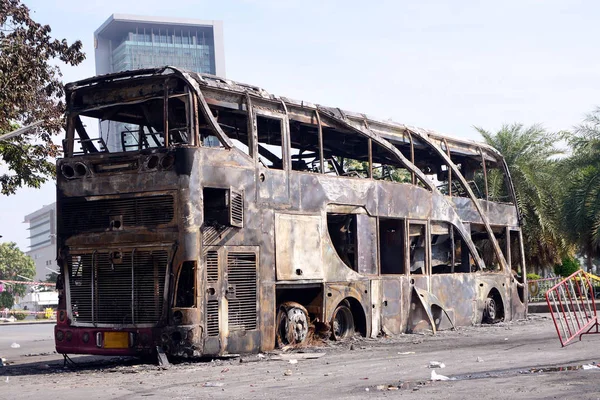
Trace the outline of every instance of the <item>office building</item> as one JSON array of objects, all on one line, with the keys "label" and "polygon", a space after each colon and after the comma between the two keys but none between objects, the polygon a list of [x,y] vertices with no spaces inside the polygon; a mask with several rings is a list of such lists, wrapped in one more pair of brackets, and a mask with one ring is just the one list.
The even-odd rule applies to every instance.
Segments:
[{"label": "office building", "polygon": [[113,14],[94,32],[96,75],[129,70],[170,65],[201,73],[206,73],[224,77],[225,71],[223,36],[223,26],[221,21],[207,21],[191,19],[135,16],[131,15]]},{"label": "office building", "polygon": [[59,270],[56,260],[56,203],[51,203],[32,213],[25,216],[23,222],[29,224],[29,237],[30,243],[29,250],[25,253],[34,260],[36,267],[35,281],[44,281],[48,274]]}]

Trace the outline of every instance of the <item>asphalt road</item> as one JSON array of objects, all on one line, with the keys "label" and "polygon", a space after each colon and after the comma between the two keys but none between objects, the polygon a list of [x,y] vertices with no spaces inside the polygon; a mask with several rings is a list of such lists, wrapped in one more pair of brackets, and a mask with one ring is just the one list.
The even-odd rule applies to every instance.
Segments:
[{"label": "asphalt road", "polygon": [[[22,325],[14,324],[0,324],[0,357],[5,358],[10,362],[17,362],[21,363],[31,358],[36,358],[41,354],[46,354],[54,352],[53,324],[42,323]],[[19,344],[20,348],[10,348],[13,343]]]},{"label": "asphalt road", "polygon": [[[22,336],[22,347],[13,353],[15,364],[0,369],[0,399],[50,398],[73,399],[144,399],[148,397],[178,399],[212,398],[217,399],[288,399],[319,398],[352,399],[402,397],[413,399],[456,399],[475,398],[479,400],[504,399],[600,399],[600,368],[585,370],[580,367],[600,361],[600,334],[585,336],[583,341],[561,348],[549,315],[532,315],[528,320],[486,326],[470,327],[424,335],[402,335],[393,338],[355,339],[342,343],[326,342],[307,349],[261,355],[249,355],[234,359],[178,363],[166,369],[125,358],[102,359],[87,357],[76,358],[77,368],[63,368],[60,354],[27,356],[27,345],[41,353],[52,351],[51,326],[24,326],[12,331],[0,326],[0,348],[4,351],[11,337]],[[447,381],[431,381],[432,371],[452,379]],[[432,360],[445,363],[445,368],[432,370],[428,367]],[[325,353],[317,359],[305,359],[307,352]]]}]

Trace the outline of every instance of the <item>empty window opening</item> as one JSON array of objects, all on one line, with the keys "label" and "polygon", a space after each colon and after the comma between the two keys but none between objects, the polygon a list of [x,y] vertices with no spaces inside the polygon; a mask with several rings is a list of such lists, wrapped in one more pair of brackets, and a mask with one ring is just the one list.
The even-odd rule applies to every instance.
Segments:
[{"label": "empty window opening", "polygon": [[475,261],[470,252],[468,247],[461,234],[456,227],[448,222],[431,222],[430,237],[431,235],[431,262],[432,274],[459,273],[468,273],[476,270],[476,266]]},{"label": "empty window opening", "polygon": [[519,275],[523,274],[522,256],[521,249],[521,245],[519,231],[515,230],[510,230],[510,251],[511,269]]},{"label": "empty window opening", "polygon": [[412,177],[411,173],[397,158],[393,153],[381,146],[373,142],[372,149],[373,171],[373,178],[377,180],[384,180],[405,183],[412,183]]},{"label": "empty window opening", "polygon": [[512,197],[509,191],[507,182],[508,182],[503,164],[499,162],[486,161],[487,186],[488,188],[488,199],[495,202],[512,203]]},{"label": "empty window opening", "polygon": [[205,226],[210,226],[219,227],[226,226],[243,227],[244,216],[244,199],[243,192],[231,189],[211,188],[203,188],[204,214],[204,222]]},{"label": "empty window opening", "polygon": [[[501,270],[501,265],[495,252],[494,247],[485,228],[485,226],[481,224],[471,224],[471,238],[477,250],[485,265],[484,268],[484,272],[496,272]],[[499,233],[497,235],[497,239],[501,238],[503,234]]]},{"label": "empty window opening", "polygon": [[328,231],[333,245],[340,259],[350,268],[356,271],[357,269],[357,259],[356,254],[357,240],[356,229],[357,225],[356,220],[356,215],[352,214],[341,214],[327,213],[327,219]]},{"label": "empty window opening", "polygon": [[426,224],[409,224],[409,258],[410,274],[426,274],[426,233]]},{"label": "empty window opening", "polygon": [[452,233],[450,229],[450,224],[443,222],[431,222],[430,229],[431,251],[431,268],[432,274],[452,273],[453,258],[454,254],[453,247],[454,243],[452,239]]},{"label": "empty window opening", "polygon": [[325,169],[324,173],[348,177],[365,178],[369,177],[369,162],[368,139],[364,136],[356,132],[346,131],[330,128],[323,128],[323,150],[325,161]]},{"label": "empty window opening", "polygon": [[405,259],[404,254],[405,250],[404,219],[394,219],[380,218],[379,221],[380,258],[381,274],[405,274]]},{"label": "empty window opening", "polygon": [[524,285],[523,287],[524,277],[522,260],[521,243],[520,232],[516,230],[510,230],[509,235],[510,241],[510,265],[512,274],[515,278],[519,284],[517,286],[517,292],[521,302],[524,302]]},{"label": "empty window opening", "polygon": [[252,157],[251,147],[248,132],[248,116],[246,112],[227,108],[216,107],[211,108],[219,126],[232,142],[235,148],[239,149],[248,156]]},{"label": "empty window opening", "polygon": [[257,122],[258,148],[259,160],[266,168],[284,170],[283,160],[284,158],[283,146],[282,123],[281,119],[258,116],[256,118]]},{"label": "empty window opening", "polygon": [[477,270],[477,265],[473,256],[468,246],[461,233],[453,226],[452,234],[453,246],[454,244],[453,250],[454,254],[453,263],[454,267],[452,272],[457,273],[466,273],[473,272]]},{"label": "empty window opening", "polygon": [[195,289],[195,283],[196,263],[193,261],[185,261],[180,268],[177,286],[176,307],[193,307],[195,304],[195,298],[196,294]]},{"label": "empty window opening", "polygon": [[304,124],[298,121],[290,120],[291,167],[293,171],[316,172],[320,172],[320,157],[318,131],[317,126]]},{"label": "empty window opening", "polygon": [[[206,147],[224,147],[217,135],[216,135],[212,126],[208,119],[205,119],[203,113],[199,113],[200,118],[201,117],[199,129],[200,139],[201,146]],[[218,122],[220,118],[220,110],[214,107],[210,107],[210,111],[212,115]]]}]

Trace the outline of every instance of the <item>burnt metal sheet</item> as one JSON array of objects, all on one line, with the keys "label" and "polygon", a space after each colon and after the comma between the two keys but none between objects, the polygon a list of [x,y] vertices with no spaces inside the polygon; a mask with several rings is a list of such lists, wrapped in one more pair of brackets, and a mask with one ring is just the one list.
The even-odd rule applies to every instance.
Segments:
[{"label": "burnt metal sheet", "polygon": [[[454,322],[452,317],[437,297],[433,293],[412,286],[416,296],[412,296],[418,299],[422,308],[428,317],[431,328],[434,333],[444,323],[443,318],[446,317],[448,322],[454,327]],[[415,310],[411,310],[415,314],[419,313]]]},{"label": "burnt metal sheet", "polygon": [[323,265],[321,252],[322,244],[322,216],[275,213],[275,239],[277,280],[296,280],[313,279],[320,280],[324,278]]}]

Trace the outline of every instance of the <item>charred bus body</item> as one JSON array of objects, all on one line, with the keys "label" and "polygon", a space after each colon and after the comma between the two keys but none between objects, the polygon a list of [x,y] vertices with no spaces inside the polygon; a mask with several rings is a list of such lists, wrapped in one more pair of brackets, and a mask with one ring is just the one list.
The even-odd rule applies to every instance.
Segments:
[{"label": "charred bus body", "polygon": [[[67,85],[67,129],[64,158],[58,161],[58,254],[61,267],[60,302],[55,335],[57,352],[114,355],[152,353],[157,345],[173,356],[195,356],[270,350],[277,345],[305,341],[311,326],[327,329],[339,340],[356,332],[373,337],[382,332],[391,334],[524,317],[526,312],[525,273],[519,216],[510,179],[502,156],[489,147],[366,116],[271,95],[259,88],[166,67],[101,76]],[[107,148],[108,135],[117,135],[121,148]]]}]

